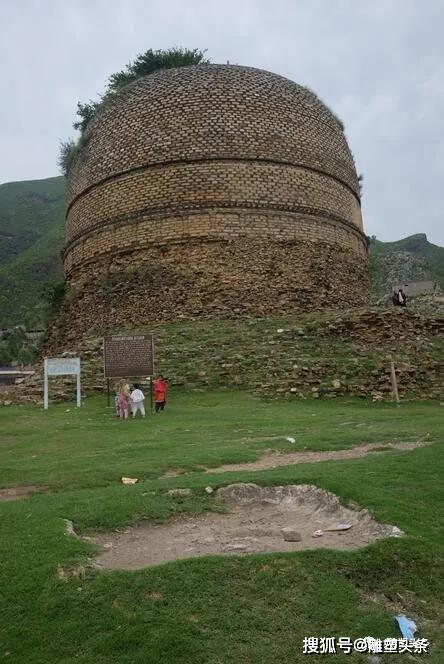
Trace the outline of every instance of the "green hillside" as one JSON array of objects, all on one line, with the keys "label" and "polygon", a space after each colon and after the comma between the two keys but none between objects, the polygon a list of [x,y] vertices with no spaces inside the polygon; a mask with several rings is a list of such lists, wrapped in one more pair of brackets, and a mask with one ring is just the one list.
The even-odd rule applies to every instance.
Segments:
[{"label": "green hillside", "polygon": [[61,280],[62,274],[60,251],[63,245],[64,229],[64,208],[65,182],[63,176],[41,180],[18,182],[0,185],[0,328],[24,323],[28,327],[42,326],[44,319],[44,304],[43,293],[46,287]]},{"label": "green hillside", "polygon": [[370,244],[370,267],[373,293],[377,297],[391,292],[391,287],[398,282],[429,279],[437,282],[444,291],[444,248],[430,243],[425,234],[416,234],[395,242],[382,242],[372,237]]}]

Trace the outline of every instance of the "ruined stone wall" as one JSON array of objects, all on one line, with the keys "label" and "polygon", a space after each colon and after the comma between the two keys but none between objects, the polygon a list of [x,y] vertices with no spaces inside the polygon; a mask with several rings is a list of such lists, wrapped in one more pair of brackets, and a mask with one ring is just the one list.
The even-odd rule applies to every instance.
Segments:
[{"label": "ruined stone wall", "polygon": [[[150,264],[153,272],[174,273],[209,311],[229,311],[235,299],[244,310],[273,312],[290,305],[298,310],[323,307],[321,293],[330,292],[339,306],[352,305],[368,297],[367,252],[362,226],[358,182],[353,160],[342,130],[333,114],[308,90],[280,76],[245,67],[212,65],[162,71],[140,80],[125,89],[97,115],[86,132],[86,143],[73,167],[68,184],[66,249],[64,255],[66,276],[72,285],[95,282],[95,291],[100,291],[99,275],[122,270],[122,279],[126,279],[125,269]],[[196,307],[189,292],[164,314],[195,313]],[[154,311],[157,294],[144,287],[144,310]],[[266,293],[260,306],[252,300],[254,293]],[[271,258],[282,272],[272,274],[268,268]],[[271,295],[270,282],[278,285],[279,297]],[[126,317],[115,308],[117,325]],[[210,280],[217,282],[217,288],[207,289]],[[104,297],[100,310],[108,306]],[[165,281],[155,286],[165,288]]]},{"label": "ruined stone wall", "polygon": [[[159,324],[142,331],[154,333],[156,371],[168,376],[174,388],[182,385],[190,388],[239,386],[269,398],[275,396],[282,398],[313,397],[329,398],[346,394],[376,399],[391,399],[390,354],[394,359],[401,399],[444,399],[444,317],[425,317],[407,309],[392,307],[388,309],[368,308],[339,313],[331,311],[314,315],[306,314],[277,319],[263,317],[258,320],[245,315],[232,318],[185,320],[172,325]],[[61,350],[82,358],[82,389],[87,396],[95,392],[104,394],[106,387],[103,371],[103,336],[73,335],[70,341],[68,328]],[[38,366],[36,376],[0,396],[0,403],[17,403],[42,402],[43,371]],[[74,400],[76,382],[70,377],[51,378],[51,398]],[[89,323],[94,319],[96,301],[93,290],[84,289],[83,296]],[[131,293],[141,287],[131,278],[126,295],[129,307],[134,307],[135,301],[130,301]],[[107,284],[116,297],[119,291],[121,283]],[[103,313],[97,310],[98,319]]]},{"label": "ruined stone wall", "polygon": [[136,247],[130,252],[104,257],[102,262],[95,257],[91,262],[89,276],[72,285],[61,313],[51,327],[47,346],[52,353],[61,351],[93,330],[99,331],[116,327],[132,327],[196,317],[238,315],[266,316],[349,306],[361,306],[365,300],[367,289],[367,264],[351,248],[320,241],[283,240],[270,242],[266,239],[234,237],[226,240],[204,241],[197,239],[154,246]]}]

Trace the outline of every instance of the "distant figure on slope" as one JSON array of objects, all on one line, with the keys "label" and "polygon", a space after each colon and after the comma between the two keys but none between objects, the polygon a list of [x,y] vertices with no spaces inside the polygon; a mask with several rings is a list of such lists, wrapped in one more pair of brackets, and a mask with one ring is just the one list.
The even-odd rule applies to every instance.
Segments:
[{"label": "distant figure on slope", "polygon": [[166,404],[166,399],[168,388],[168,383],[166,379],[161,375],[155,380],[153,384],[154,388],[154,392],[155,412],[158,413],[163,412]]},{"label": "distant figure on slope", "polygon": [[392,302],[394,306],[399,306],[398,294],[395,289],[393,292],[392,298]]},{"label": "distant figure on slope", "polygon": [[126,380],[122,379],[119,383],[118,401],[119,409],[119,414],[120,418],[124,419],[128,419],[129,408],[131,401],[131,395],[129,386]]},{"label": "distant figure on slope", "polygon": [[399,306],[403,307],[407,306],[406,305],[407,298],[402,288],[400,288],[397,295],[398,297],[398,302]]},{"label": "distant figure on slope", "polygon": [[139,410],[143,418],[145,416],[145,411],[144,404],[145,396],[140,388],[139,384],[135,384],[130,396],[131,396],[131,404],[132,416],[134,419]]}]

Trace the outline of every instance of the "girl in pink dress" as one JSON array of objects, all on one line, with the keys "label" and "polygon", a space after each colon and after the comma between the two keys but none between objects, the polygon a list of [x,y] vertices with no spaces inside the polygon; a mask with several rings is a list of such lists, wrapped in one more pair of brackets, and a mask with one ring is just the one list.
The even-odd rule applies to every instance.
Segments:
[{"label": "girl in pink dress", "polygon": [[130,404],[130,389],[128,384],[126,380],[122,379],[119,384],[118,400],[119,410],[119,414],[120,418],[124,419],[128,419],[129,410]]}]

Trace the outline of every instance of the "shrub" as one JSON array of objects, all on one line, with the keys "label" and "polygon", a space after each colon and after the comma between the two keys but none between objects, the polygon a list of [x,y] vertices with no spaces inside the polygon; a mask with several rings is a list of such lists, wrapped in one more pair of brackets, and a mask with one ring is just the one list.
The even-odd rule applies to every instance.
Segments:
[{"label": "shrub", "polygon": [[86,138],[85,133],[91,121],[100,109],[122,88],[140,78],[151,74],[159,70],[201,64],[209,64],[209,60],[205,58],[205,52],[198,49],[187,49],[175,47],[167,50],[148,50],[144,53],[139,55],[122,70],[113,74],[109,77],[105,92],[98,101],[91,100],[87,103],[77,102],[77,115],[79,119],[73,123],[73,127],[81,132],[78,142],[73,139],[61,142],[58,162],[61,172],[67,177],[77,155],[85,144]]},{"label": "shrub", "polygon": [[58,165],[62,173],[67,177],[75,157],[77,150],[77,144],[73,139],[69,139],[66,141],[61,141],[59,150]]}]

